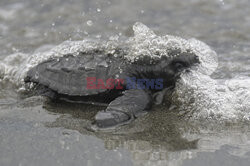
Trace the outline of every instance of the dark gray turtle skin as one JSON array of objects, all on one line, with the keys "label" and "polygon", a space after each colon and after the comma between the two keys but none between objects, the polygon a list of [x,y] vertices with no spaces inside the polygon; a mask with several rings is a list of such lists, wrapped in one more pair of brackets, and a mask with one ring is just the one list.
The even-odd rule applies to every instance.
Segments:
[{"label": "dark gray turtle skin", "polygon": [[[199,63],[198,57],[194,53],[188,52],[183,53],[177,50],[169,52],[169,56],[162,56],[162,57],[152,61],[152,58],[146,56],[134,62],[131,62],[124,58],[125,53],[121,50],[117,50],[115,54],[105,54],[104,51],[97,50],[92,52],[80,53],[77,57],[69,54],[59,58],[52,58],[41,63],[29,70],[25,79],[26,83],[32,82],[36,84],[38,93],[41,95],[47,96],[52,99],[69,101],[70,102],[79,102],[89,104],[107,103],[107,109],[96,113],[94,125],[101,129],[110,127],[114,127],[129,123],[134,119],[147,112],[154,103],[160,104],[165,92],[174,88],[177,80],[182,72],[187,72],[189,68]],[[112,79],[121,78],[125,80],[121,87],[118,83],[114,83],[114,88],[110,89],[88,89],[86,79],[90,77],[106,80],[112,78]],[[150,87],[144,88],[140,88],[140,85],[136,85],[136,88],[128,89],[126,79],[128,78],[145,79],[163,79],[163,86],[161,89],[157,89]]]}]

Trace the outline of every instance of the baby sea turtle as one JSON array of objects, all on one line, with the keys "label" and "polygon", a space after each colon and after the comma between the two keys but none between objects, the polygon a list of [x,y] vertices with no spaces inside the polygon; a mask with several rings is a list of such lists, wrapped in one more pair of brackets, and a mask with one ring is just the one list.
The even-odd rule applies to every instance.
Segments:
[{"label": "baby sea turtle", "polygon": [[76,56],[68,54],[59,58],[52,58],[41,63],[29,70],[25,79],[25,83],[34,82],[40,95],[45,95],[52,99],[63,100],[74,102],[91,103],[95,104],[100,103],[104,103],[108,104],[106,110],[101,111],[96,114],[94,124],[99,128],[116,127],[129,122],[149,110],[153,103],[160,104],[166,91],[174,88],[177,80],[182,72],[187,72],[189,68],[199,63],[198,57],[193,52],[182,52],[178,50],[169,51],[167,56],[152,60],[152,58],[146,56],[136,61],[132,62],[124,57],[125,52],[118,50],[113,54],[108,54],[100,50],[84,52]]}]

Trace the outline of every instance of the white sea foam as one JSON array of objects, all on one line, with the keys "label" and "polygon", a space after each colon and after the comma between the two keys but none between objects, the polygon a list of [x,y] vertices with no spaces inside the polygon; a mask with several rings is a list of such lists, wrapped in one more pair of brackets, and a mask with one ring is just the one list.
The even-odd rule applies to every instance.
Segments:
[{"label": "white sea foam", "polygon": [[168,56],[169,51],[177,49],[183,52],[187,52],[189,50],[197,55],[201,63],[198,69],[201,72],[205,74],[211,74],[217,67],[217,56],[215,52],[208,46],[204,43],[196,39],[192,39],[186,40],[176,36],[167,35],[163,36],[158,36],[150,29],[146,26],[141,23],[136,22],[133,27],[134,33],[134,37],[132,37],[126,42],[129,46],[129,52],[127,56],[126,56],[129,60],[133,61],[143,56],[147,55],[153,58],[157,58],[163,56]]},{"label": "white sea foam", "polygon": [[178,105],[179,109],[184,113],[189,113],[190,118],[195,119],[205,118],[206,119],[222,119],[229,120],[240,119],[249,120],[250,116],[250,103],[249,105],[250,97],[250,79],[245,77],[240,78],[236,78],[229,80],[215,80],[208,76],[209,75],[204,75],[198,72],[193,71],[187,74],[187,73],[183,74],[176,87],[173,96],[173,104]]}]

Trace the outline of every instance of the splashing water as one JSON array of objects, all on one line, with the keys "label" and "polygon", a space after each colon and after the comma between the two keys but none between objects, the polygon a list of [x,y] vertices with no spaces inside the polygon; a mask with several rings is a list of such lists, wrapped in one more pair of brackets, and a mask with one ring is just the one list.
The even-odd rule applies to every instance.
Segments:
[{"label": "splashing water", "polygon": [[126,57],[132,61],[133,61],[143,56],[147,55],[153,58],[158,58],[162,56],[168,56],[169,51],[174,50],[179,50],[183,52],[191,51],[197,55],[201,63],[198,69],[202,73],[210,75],[217,67],[217,57],[216,53],[212,50],[204,43],[195,39],[186,40],[179,37],[169,35],[163,36],[158,36],[150,29],[141,23],[136,23],[133,27],[134,33],[134,37],[131,37],[127,42],[130,47],[129,53]]},{"label": "splashing water", "polygon": [[23,80],[28,70],[38,64],[50,58],[60,57],[70,53],[78,57],[79,52],[86,52],[96,50],[102,50],[106,53],[114,53],[117,48],[125,45],[127,50],[125,57],[130,61],[134,61],[145,55],[149,56],[153,58],[158,58],[162,56],[168,56],[169,51],[176,49],[180,50],[182,52],[190,51],[196,54],[201,62],[199,66],[193,69],[188,73],[183,73],[180,80],[177,82],[176,87],[172,95],[172,105],[178,108],[180,112],[188,115],[193,119],[245,119],[249,120],[250,103],[250,78],[236,78],[229,80],[213,80],[210,76],[215,70],[217,66],[217,55],[211,48],[204,43],[195,39],[190,39],[186,40],[179,37],[167,35],[165,36],[158,36],[150,29],[141,23],[137,23],[133,26],[134,36],[124,42],[116,40],[105,41],[87,39],[82,41],[67,41],[49,50],[44,52],[37,50],[34,54],[30,55],[21,53],[17,53],[7,56],[0,64],[0,80],[7,80],[17,85],[22,89],[24,84]]},{"label": "splashing water", "polygon": [[249,105],[250,97],[250,79],[242,77],[224,81],[215,80],[208,76],[197,72],[192,71],[192,72],[187,74],[183,74],[180,81],[178,82],[173,95],[173,103],[178,106],[180,110],[186,114],[189,111],[191,119],[215,119],[234,120],[238,119],[245,120],[249,120],[250,116],[249,112],[250,104]]}]

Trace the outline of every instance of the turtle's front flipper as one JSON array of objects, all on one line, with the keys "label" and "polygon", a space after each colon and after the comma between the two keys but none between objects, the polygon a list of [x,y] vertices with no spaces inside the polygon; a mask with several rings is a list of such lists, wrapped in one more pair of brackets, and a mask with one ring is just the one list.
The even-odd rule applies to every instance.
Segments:
[{"label": "turtle's front flipper", "polygon": [[117,126],[124,124],[126,124],[135,118],[144,113],[146,113],[145,110],[150,108],[151,104],[152,104],[151,100],[151,95],[143,90],[135,89],[130,89],[132,90],[128,90],[124,91],[123,95],[119,97],[110,103],[106,110],[98,112],[96,116],[95,115],[96,125],[99,128],[105,128]]}]

